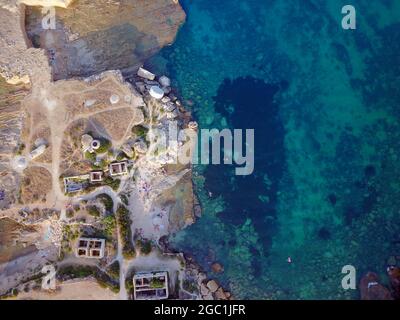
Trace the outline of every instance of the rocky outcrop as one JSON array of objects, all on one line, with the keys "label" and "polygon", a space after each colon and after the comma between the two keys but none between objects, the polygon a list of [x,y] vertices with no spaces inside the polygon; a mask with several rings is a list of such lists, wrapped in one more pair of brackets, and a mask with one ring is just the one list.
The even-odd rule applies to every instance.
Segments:
[{"label": "rocky outcrop", "polygon": [[50,6],[66,8],[75,0],[20,0],[19,2],[26,5],[33,6],[41,6],[52,7]]},{"label": "rocky outcrop", "polygon": [[388,274],[391,284],[393,292],[393,295],[395,299],[400,299],[400,268],[395,266],[389,266],[387,270]]},{"label": "rocky outcrop", "polygon": [[56,30],[43,30],[41,23],[44,15],[38,7],[27,7],[27,33],[34,46],[47,49],[53,69],[54,79],[63,79],[78,76],[87,76],[111,69],[117,69],[129,71],[136,69],[148,58],[163,47],[173,42],[179,27],[185,19],[185,14],[180,5],[171,0],[131,1],[76,0],[66,9],[60,8],[56,10]]},{"label": "rocky outcrop", "polygon": [[49,82],[51,73],[47,58],[44,51],[39,49],[30,48],[29,41],[27,40],[24,28],[25,10],[16,0],[12,1],[1,0],[0,3],[0,46],[3,50],[0,50],[0,75],[7,80],[8,83],[13,84],[26,83],[30,82],[32,78],[36,78],[38,82]]},{"label": "rocky outcrop", "polygon": [[360,291],[362,300],[393,300],[389,290],[381,284],[379,283],[379,279],[378,275],[372,272],[368,272],[360,281]]}]

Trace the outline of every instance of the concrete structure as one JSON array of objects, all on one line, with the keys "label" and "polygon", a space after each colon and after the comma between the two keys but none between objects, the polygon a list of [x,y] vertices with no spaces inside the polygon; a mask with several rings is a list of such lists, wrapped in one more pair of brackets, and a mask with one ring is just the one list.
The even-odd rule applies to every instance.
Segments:
[{"label": "concrete structure", "polygon": [[103,177],[104,173],[101,171],[93,171],[91,172],[90,173],[90,182],[93,183],[101,182],[103,181]]},{"label": "concrete structure", "polygon": [[31,151],[29,155],[31,159],[34,159],[38,157],[44,153],[46,149],[46,145],[42,144],[44,145],[41,145],[35,149]]},{"label": "concrete structure", "polygon": [[112,95],[111,95],[110,99],[110,103],[112,104],[116,104],[120,101],[120,97],[118,95],[114,94]]},{"label": "concrete structure", "polygon": [[162,89],[158,86],[152,86],[149,92],[152,97],[158,100],[162,99],[164,96],[164,90]]},{"label": "concrete structure", "polygon": [[89,174],[85,175],[68,177],[63,178],[64,184],[64,190],[65,194],[78,192],[83,190],[86,184],[90,178]]},{"label": "concrete structure", "polygon": [[168,273],[164,271],[162,272],[155,272],[141,273],[135,274],[133,279],[134,293],[134,300],[160,300],[167,299],[169,295],[168,284]]},{"label": "concrete structure", "polygon": [[109,170],[110,176],[115,176],[124,175],[128,174],[128,163],[125,161],[121,162],[119,162],[110,164],[109,166]]},{"label": "concrete structure", "polygon": [[98,140],[93,140],[90,145],[91,149],[94,150],[98,150],[100,147],[101,146],[101,142]]},{"label": "concrete structure", "polygon": [[155,74],[152,73],[147,70],[146,70],[143,68],[139,68],[138,72],[137,73],[138,76],[145,79],[152,81],[155,79]]},{"label": "concrete structure", "polygon": [[91,238],[83,238],[83,237],[78,239],[76,251],[76,256],[79,258],[91,258],[100,259],[104,257],[105,249],[105,239]]}]

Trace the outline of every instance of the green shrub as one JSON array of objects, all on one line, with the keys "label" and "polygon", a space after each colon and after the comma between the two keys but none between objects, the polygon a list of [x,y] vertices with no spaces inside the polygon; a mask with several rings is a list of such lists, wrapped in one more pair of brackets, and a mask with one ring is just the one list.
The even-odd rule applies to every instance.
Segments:
[{"label": "green shrub", "polygon": [[144,138],[146,137],[148,132],[148,128],[145,127],[141,125],[137,125],[132,128],[132,133],[138,138]]},{"label": "green shrub", "polygon": [[98,139],[100,142],[100,147],[96,150],[94,151],[98,154],[102,154],[108,152],[111,147],[111,142],[108,140],[104,138],[100,138]]},{"label": "green shrub", "polygon": [[116,260],[108,267],[107,272],[109,275],[116,279],[119,279],[120,273],[120,266],[119,261]]},{"label": "green shrub", "polygon": [[153,278],[150,282],[150,287],[153,288],[164,288],[165,284],[165,281],[160,280],[156,278]]},{"label": "green shrub", "polygon": [[114,205],[112,198],[108,195],[104,193],[99,195],[96,198],[104,205],[107,212],[112,212],[113,208],[113,203]]},{"label": "green shrub", "polygon": [[97,207],[95,206],[88,206],[87,209],[88,214],[95,217],[99,217],[100,215],[100,213]]},{"label": "green shrub", "polygon": [[104,183],[110,187],[115,191],[117,191],[119,187],[121,182],[120,179],[114,179],[110,177],[107,177],[104,181]]},{"label": "green shrub", "polygon": [[90,276],[94,277],[100,286],[110,288],[114,292],[119,293],[119,282],[115,281],[108,275],[96,267],[90,266],[64,266],[59,269],[56,276],[60,279],[69,278],[71,279],[76,278],[85,278]]},{"label": "green shrub", "polygon": [[91,153],[88,151],[86,151],[85,154],[85,159],[90,160],[88,161],[95,162],[96,160],[96,153]]},{"label": "green shrub", "polygon": [[116,227],[116,221],[114,216],[112,215],[110,215],[103,218],[102,222],[104,226],[104,234],[109,238],[111,238],[114,234]]},{"label": "green shrub", "polygon": [[139,240],[138,242],[140,247],[140,251],[143,255],[147,255],[151,253],[152,249],[152,245],[151,241],[147,240],[143,240],[141,241]]},{"label": "green shrub", "polygon": [[117,222],[119,227],[120,235],[123,242],[123,254],[125,258],[129,259],[134,258],[136,254],[135,251],[134,247],[132,243],[131,220],[129,216],[129,211],[124,207],[126,206],[119,206],[119,207],[116,213]]}]

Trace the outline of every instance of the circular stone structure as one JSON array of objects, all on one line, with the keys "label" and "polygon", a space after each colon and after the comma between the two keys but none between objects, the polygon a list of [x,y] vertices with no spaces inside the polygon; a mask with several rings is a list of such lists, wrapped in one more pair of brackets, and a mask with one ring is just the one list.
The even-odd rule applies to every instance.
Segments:
[{"label": "circular stone structure", "polygon": [[112,104],[116,104],[120,101],[120,97],[118,95],[114,94],[112,95],[111,95],[110,99],[110,103]]},{"label": "circular stone structure", "polygon": [[81,143],[84,148],[89,148],[92,142],[93,142],[93,138],[89,135],[87,134],[83,134],[85,135],[82,135],[81,139]]},{"label": "circular stone structure", "polygon": [[153,86],[150,88],[150,92],[149,92],[152,97],[158,100],[162,99],[164,96],[164,90],[162,89],[158,86]]},{"label": "circular stone structure", "polygon": [[99,140],[93,140],[91,143],[91,147],[93,150],[97,150],[99,149],[101,144]]}]

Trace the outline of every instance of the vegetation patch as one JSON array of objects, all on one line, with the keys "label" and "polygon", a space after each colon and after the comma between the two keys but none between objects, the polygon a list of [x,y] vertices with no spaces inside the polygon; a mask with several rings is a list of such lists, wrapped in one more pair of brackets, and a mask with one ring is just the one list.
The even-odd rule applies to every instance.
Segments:
[{"label": "vegetation patch", "polygon": [[107,177],[104,181],[105,184],[110,187],[115,191],[117,191],[119,187],[121,182],[120,179],[114,179],[110,177]]},{"label": "vegetation patch", "polygon": [[109,275],[115,279],[119,279],[120,273],[120,266],[119,261],[116,260],[108,267],[107,272]]},{"label": "vegetation patch", "polygon": [[104,217],[102,221],[104,228],[104,234],[108,239],[112,238],[116,230],[116,221],[114,215],[109,215],[105,217]]},{"label": "vegetation patch", "polygon": [[101,194],[96,197],[104,206],[107,212],[110,213],[112,212],[114,203],[113,202],[112,198],[108,195],[104,193],[102,194]]},{"label": "vegetation patch", "polygon": [[100,216],[100,212],[96,206],[87,206],[87,213],[92,216],[94,217],[98,217]]},{"label": "vegetation patch", "polygon": [[151,253],[152,249],[152,244],[150,240],[145,240],[145,239],[143,240],[138,240],[136,241],[136,245],[140,248],[140,252],[144,255],[147,255]]},{"label": "vegetation patch", "polygon": [[129,216],[129,211],[124,207],[126,206],[119,206],[119,207],[116,213],[117,221],[121,238],[123,243],[123,254],[126,259],[130,259],[135,257],[136,253],[135,254],[135,249],[132,243],[132,237],[131,226],[132,222]]},{"label": "vegetation patch", "polygon": [[147,134],[149,130],[149,129],[141,125],[137,125],[132,128],[132,132],[136,137],[137,138],[146,138]]},{"label": "vegetation patch", "polygon": [[119,282],[115,280],[107,274],[96,267],[90,266],[64,266],[57,271],[57,278],[62,281],[78,278],[84,278],[88,277],[93,276],[101,287],[111,289],[113,292],[118,293],[120,289],[119,286]]}]

